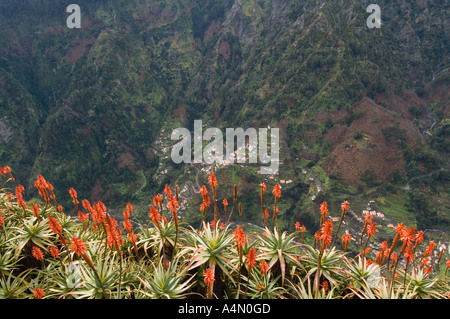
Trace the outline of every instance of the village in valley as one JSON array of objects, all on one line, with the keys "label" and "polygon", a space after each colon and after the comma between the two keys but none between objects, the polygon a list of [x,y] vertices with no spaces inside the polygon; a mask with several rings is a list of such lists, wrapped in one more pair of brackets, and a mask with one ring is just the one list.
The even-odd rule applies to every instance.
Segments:
[{"label": "village in valley", "polygon": [[[204,161],[199,165],[200,167],[185,164],[184,174],[183,178],[186,178],[186,183],[180,187],[179,195],[184,199],[181,203],[180,210],[182,211],[188,208],[189,204],[188,200],[191,192],[199,194],[199,190],[202,185],[197,183],[200,179],[200,174],[206,177],[209,172],[215,172],[229,168],[234,165],[255,167],[259,165],[251,164],[247,162],[251,152],[255,156],[257,156],[257,147],[249,146],[247,141],[244,156],[239,158],[238,154],[242,147],[238,147],[234,152],[236,161],[232,162],[226,159],[209,164]],[[155,142],[153,151],[155,155],[158,155],[160,160],[158,168],[153,177],[155,181],[170,173],[173,168],[173,163],[171,159],[171,148],[174,143],[170,138],[169,129],[162,128]],[[323,185],[313,173],[305,168],[301,168],[301,173],[303,176],[302,181],[306,181],[310,185],[311,201],[315,201],[320,193],[323,191]],[[269,185],[279,183],[282,189],[295,182],[290,178],[282,178],[283,170],[275,175],[268,175],[262,174],[259,168],[256,172],[260,178],[262,183]],[[369,214],[383,221],[385,220],[384,214],[375,210],[370,207],[374,201],[367,202],[367,208],[358,214],[357,221],[364,224],[364,217]],[[334,222],[338,221],[339,217],[330,217]],[[388,223],[386,227],[394,228],[393,223]],[[268,147],[270,151],[270,145]]]},{"label": "village in valley", "polygon": [[[191,196],[200,194],[200,189],[202,185],[202,180],[205,180],[210,172],[217,174],[223,170],[232,170],[232,166],[246,167],[256,173],[260,182],[272,187],[277,183],[280,184],[282,191],[295,184],[296,178],[300,181],[309,185],[309,200],[313,202],[317,200],[321,192],[325,191],[323,182],[310,170],[299,166],[299,174],[293,174],[289,171],[283,170],[283,165],[280,165],[280,169],[277,174],[261,174],[260,164],[247,163],[250,155],[257,156],[257,147],[249,146],[247,141],[245,148],[245,152],[240,152],[243,147],[238,147],[234,152],[234,162],[225,159],[209,164],[204,161],[200,164],[180,164],[185,166],[180,176],[180,170],[176,170],[176,175],[175,180],[183,181],[179,186],[179,219],[183,218],[183,214],[190,209]],[[361,235],[361,230],[365,220],[366,216],[370,215],[376,224],[378,234],[381,240],[393,233],[397,222],[386,216],[384,212],[377,208],[374,200],[364,201],[358,197],[359,204],[357,209],[350,209],[343,222],[342,228],[344,231],[352,234],[352,241],[356,242]],[[171,149],[174,143],[169,134],[171,130],[163,127],[154,143],[153,153],[159,158],[159,164],[158,168],[153,176],[153,180],[157,182],[166,176],[171,174],[174,169],[174,164],[171,158]],[[338,224],[340,216],[340,211],[330,212],[329,218],[334,222]],[[379,249],[378,244],[368,244],[375,252]],[[438,244],[440,248],[448,248],[439,242]],[[354,204],[357,198],[352,198]],[[199,211],[196,207],[193,211]],[[278,164],[283,164],[282,160]],[[241,157],[237,156],[241,153]]]}]

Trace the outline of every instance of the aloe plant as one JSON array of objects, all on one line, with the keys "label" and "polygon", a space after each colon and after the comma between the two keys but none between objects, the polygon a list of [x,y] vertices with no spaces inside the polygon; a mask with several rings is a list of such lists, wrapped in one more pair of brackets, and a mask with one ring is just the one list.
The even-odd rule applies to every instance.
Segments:
[{"label": "aloe plant", "polygon": [[320,274],[334,286],[342,284],[345,276],[344,265],[345,257],[345,253],[336,249],[336,247],[332,247],[331,249],[327,249],[321,254],[320,250],[316,249],[309,245],[304,245],[305,251],[306,253],[302,259],[302,262],[305,266],[307,270],[306,276],[309,277],[315,275],[318,270],[317,263],[318,258],[321,256],[321,263]]},{"label": "aloe plant", "polygon": [[27,282],[27,274],[32,271],[30,270],[23,272],[16,276],[10,274],[6,277],[7,276],[0,277],[0,299],[20,299],[27,298],[25,291],[30,287],[31,287],[31,283]]},{"label": "aloe plant", "polygon": [[437,288],[438,278],[430,278],[428,274],[424,270],[419,268],[409,272],[404,273],[403,275],[406,276],[406,282],[409,282],[405,288],[405,293],[410,293],[410,298],[421,299],[425,299],[432,298],[441,299],[445,298],[445,293],[449,290],[440,292]]},{"label": "aloe plant", "polygon": [[188,236],[191,237],[193,246],[184,248],[191,252],[192,264],[189,269],[197,268],[202,265],[207,264],[209,268],[214,268],[216,264],[232,281],[232,275],[229,270],[237,271],[236,266],[231,261],[233,256],[231,252],[232,244],[234,239],[229,229],[229,225],[222,229],[218,228],[212,229],[209,224],[204,224],[203,230],[198,232],[192,229]]},{"label": "aloe plant", "polygon": [[15,257],[12,249],[8,249],[4,251],[0,251],[0,274],[5,275],[10,275],[13,270],[17,269],[18,264],[22,257],[17,258]]},{"label": "aloe plant", "polygon": [[359,289],[364,282],[369,288],[373,288],[378,286],[381,278],[380,269],[379,265],[373,263],[368,265],[366,257],[358,257],[358,261],[351,259],[346,259],[347,278],[350,279],[350,284]]},{"label": "aloe plant", "polygon": [[270,271],[266,275],[262,275],[260,271],[253,271],[249,277],[244,277],[244,281],[247,282],[248,291],[245,292],[253,299],[279,299],[284,297],[287,293],[286,289],[278,285],[278,280],[280,279],[281,275],[274,277]]},{"label": "aloe plant", "polygon": [[24,219],[22,227],[12,227],[18,234],[15,238],[15,256],[17,257],[25,246],[28,244],[33,244],[45,250],[46,246],[50,246],[52,244],[52,240],[54,236],[49,228],[48,223],[45,219],[39,221],[36,217],[32,216]]},{"label": "aloe plant", "polygon": [[[213,224],[204,222],[199,229],[178,227],[179,235],[173,221],[158,217],[162,204],[156,205],[159,211],[153,210],[154,228],[140,226],[136,228],[137,241],[116,228],[107,229],[101,221],[80,223],[58,210],[49,202],[38,212],[26,209],[25,205],[19,206],[13,197],[4,195],[5,189],[0,189],[0,229],[0,298],[110,298],[125,299],[144,298],[160,299],[186,298],[192,295],[210,298],[240,298],[276,299],[288,298],[311,299],[350,298],[379,299],[449,298],[448,272],[450,261],[439,263],[432,254],[436,244],[431,241],[417,264],[414,260],[413,252],[421,242],[414,232],[414,228],[406,229],[400,223],[396,229],[397,233],[388,255],[386,250],[387,243],[376,253],[377,258],[375,262],[360,254],[354,259],[347,253],[330,244],[332,235],[331,222],[326,219],[326,206],[322,205],[323,226],[314,244],[321,243],[317,247],[295,241],[297,232],[280,231],[277,226],[272,230],[266,227],[262,235],[254,232],[245,233],[240,224],[233,233],[229,224],[221,228],[217,213]],[[408,258],[404,268],[396,270],[401,258]],[[404,243],[401,250],[396,250],[396,241],[407,241],[409,246]],[[389,259],[395,261],[394,267],[389,267]]]},{"label": "aloe plant", "polygon": [[136,295],[136,298],[167,299],[180,299],[185,298],[188,293],[190,288],[194,283],[193,281],[194,275],[190,276],[191,277],[186,276],[187,268],[185,264],[180,264],[178,258],[176,258],[165,267],[162,262],[157,265],[153,264],[153,270],[136,275],[141,283],[141,288]]},{"label": "aloe plant", "polygon": [[81,275],[82,285],[82,289],[79,290],[77,294],[80,298],[96,299],[101,298],[116,298],[120,295],[117,291],[119,284],[119,266],[115,259],[115,254],[111,253],[106,260],[97,259],[95,266],[96,271],[84,264],[79,269]]},{"label": "aloe plant", "polygon": [[260,245],[259,248],[263,253],[257,258],[268,260],[269,269],[271,268],[276,264],[280,267],[281,271],[282,284],[283,286],[286,275],[286,268],[289,264],[298,266],[304,269],[303,265],[298,260],[299,252],[298,245],[294,243],[295,233],[288,234],[287,232],[280,232],[276,227],[272,233],[268,228],[266,228],[263,236],[259,236]]},{"label": "aloe plant", "polygon": [[[324,288],[317,290],[313,289],[313,284],[309,276],[308,276],[303,279],[298,278],[297,283],[290,282],[290,290],[289,294],[294,298],[299,299],[335,299],[340,298],[335,295],[335,291],[336,287],[329,289],[328,290]],[[298,275],[295,276],[298,277]]]}]

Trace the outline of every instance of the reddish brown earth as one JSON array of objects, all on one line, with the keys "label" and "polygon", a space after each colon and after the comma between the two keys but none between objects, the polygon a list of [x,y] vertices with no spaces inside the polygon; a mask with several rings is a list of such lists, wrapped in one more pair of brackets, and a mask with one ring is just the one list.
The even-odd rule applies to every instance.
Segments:
[{"label": "reddish brown earth", "polygon": [[[413,149],[418,149],[423,141],[423,135],[410,119],[409,107],[414,103],[421,105],[420,101],[416,97],[408,96],[408,100],[394,96],[387,98],[380,98],[379,102],[383,101],[382,105],[372,100],[367,98],[354,107],[354,114],[359,114],[349,127],[345,125],[336,125],[327,131],[323,138],[330,140],[330,147],[329,154],[323,163],[322,167],[328,174],[333,173],[339,178],[354,186],[360,185],[360,178],[368,169],[374,174],[376,181],[383,182],[389,181],[391,174],[396,170],[403,174],[405,162],[401,147],[395,143],[387,141],[383,133],[383,129],[396,126],[404,133],[407,145]],[[338,122],[346,116],[345,111],[332,115],[334,121]],[[363,133],[363,138],[359,140],[354,139],[357,131]],[[323,114],[318,116],[318,121],[325,123],[327,118]]]}]

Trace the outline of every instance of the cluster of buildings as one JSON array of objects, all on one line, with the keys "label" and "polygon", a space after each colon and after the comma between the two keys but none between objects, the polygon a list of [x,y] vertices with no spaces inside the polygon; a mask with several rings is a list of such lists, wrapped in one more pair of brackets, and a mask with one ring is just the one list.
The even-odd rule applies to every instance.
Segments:
[{"label": "cluster of buildings", "polygon": [[365,216],[369,215],[383,219],[385,218],[383,217],[385,217],[383,213],[372,210],[363,210],[363,216]]}]

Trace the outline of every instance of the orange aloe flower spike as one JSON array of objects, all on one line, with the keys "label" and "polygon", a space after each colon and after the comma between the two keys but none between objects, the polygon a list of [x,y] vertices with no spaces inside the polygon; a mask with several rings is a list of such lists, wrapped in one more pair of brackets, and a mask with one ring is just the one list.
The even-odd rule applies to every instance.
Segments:
[{"label": "orange aloe flower spike", "polygon": [[203,272],[204,280],[205,284],[208,286],[212,286],[215,280],[214,275],[211,269],[209,268],[208,267],[204,273]]},{"label": "orange aloe flower spike", "polygon": [[72,238],[71,239],[71,248],[72,252],[74,252],[79,256],[80,256],[84,255],[86,250],[87,250],[85,243],[80,239],[78,237],[74,237]]},{"label": "orange aloe flower spike", "polygon": [[273,189],[272,193],[274,194],[275,198],[280,198],[281,196],[281,188],[279,183],[276,183],[276,184]]},{"label": "orange aloe flower spike", "polygon": [[35,246],[33,246],[32,249],[32,253],[33,257],[37,259],[38,260],[42,260],[44,259],[44,255],[41,249]]},{"label": "orange aloe flower spike", "polygon": [[45,293],[43,289],[37,287],[35,288],[34,288],[33,292],[33,296],[37,299],[43,299],[43,298],[45,295]]},{"label": "orange aloe flower spike", "polygon": [[256,262],[256,252],[254,248],[252,246],[247,255],[247,260],[248,270],[250,274],[251,269],[255,266]]}]

